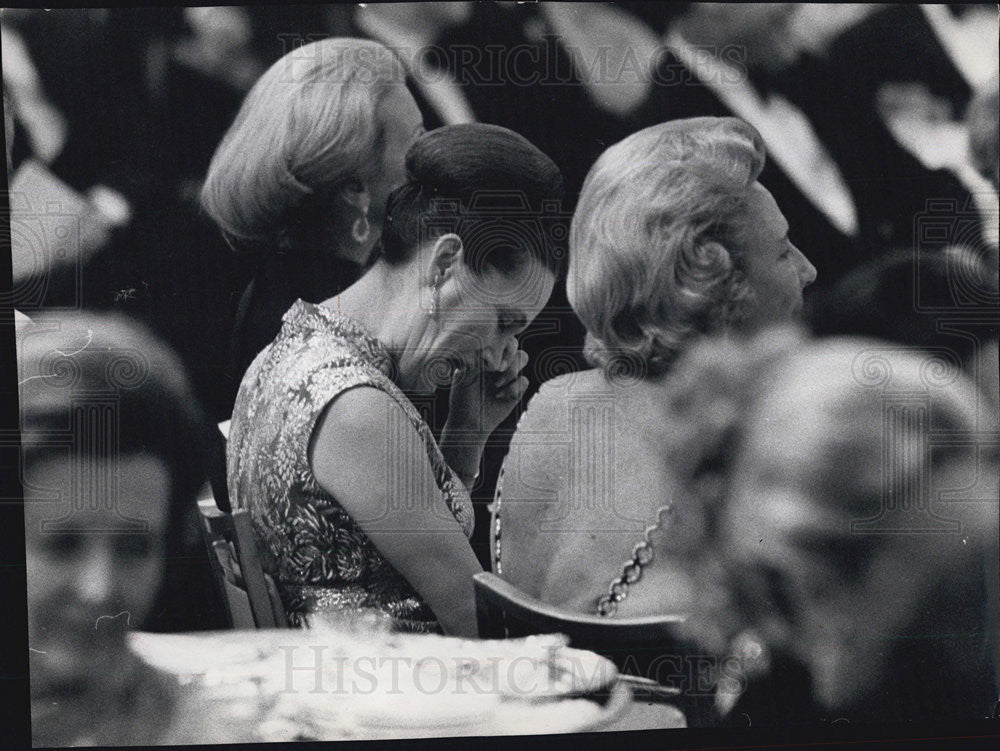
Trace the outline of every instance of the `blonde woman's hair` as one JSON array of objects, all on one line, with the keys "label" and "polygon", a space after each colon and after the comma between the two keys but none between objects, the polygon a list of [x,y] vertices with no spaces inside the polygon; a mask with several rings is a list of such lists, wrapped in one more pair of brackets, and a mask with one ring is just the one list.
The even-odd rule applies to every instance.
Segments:
[{"label": "blonde woman's hair", "polygon": [[635,375],[654,377],[666,371],[690,337],[720,330],[743,318],[751,293],[743,272],[740,237],[748,190],[763,170],[765,154],[762,138],[754,128],[740,119],[706,117],[672,121],[641,130],[606,150],[590,170],[582,189],[571,225],[568,300],[588,331],[585,354],[591,363],[612,371],[625,367]]},{"label": "blonde woman's hair", "polygon": [[356,178],[381,159],[383,128],[376,115],[378,106],[393,85],[402,85],[406,77],[399,59],[389,49],[375,42],[348,38],[330,38],[298,47],[273,64],[253,86],[213,157],[200,196],[201,206],[233,244],[273,243],[282,236],[290,214],[311,200],[322,200],[336,187]]}]

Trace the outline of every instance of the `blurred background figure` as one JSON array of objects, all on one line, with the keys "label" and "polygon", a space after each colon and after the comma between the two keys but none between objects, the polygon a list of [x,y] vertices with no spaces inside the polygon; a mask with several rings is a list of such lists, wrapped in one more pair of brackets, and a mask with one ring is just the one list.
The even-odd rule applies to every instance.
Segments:
[{"label": "blurred background figure", "polygon": [[878,9],[880,5],[874,4],[848,3],[799,3],[791,23],[791,35],[806,52],[822,57],[827,51],[832,41],[847,30],[858,24]]},{"label": "blurred background figure", "polygon": [[[93,91],[67,88],[65,79],[85,79],[90,86],[113,82],[99,78],[101,63],[74,70],[82,64],[75,60],[61,67],[54,58],[67,52],[50,48],[70,26],[76,33],[75,42],[88,46],[88,52],[100,54],[100,45],[107,42],[107,17],[75,10],[56,31],[40,12],[22,10],[0,15],[0,33],[4,49],[3,76],[13,119],[7,145],[11,155],[9,175],[12,198],[12,257],[19,304],[36,308],[42,305],[71,306],[79,304],[78,278],[81,269],[119,238],[132,219],[133,204],[129,197],[131,176],[114,163],[135,139],[115,138],[115,126],[121,128],[121,122],[110,124],[99,144],[92,144],[100,115],[79,105]],[[76,222],[76,237],[52,247],[54,230],[68,231],[65,221]],[[127,120],[131,81],[117,80]],[[59,227],[47,225],[64,219]],[[90,103],[101,111],[101,102]],[[128,39],[121,40],[127,53]]]},{"label": "blurred background figure", "polygon": [[920,253],[896,251],[854,269],[831,288],[811,301],[808,316],[812,331],[821,336],[860,336],[898,343],[914,350],[922,349],[962,369],[970,380],[979,386],[986,400],[985,409],[996,409],[1000,404],[1000,389],[996,364],[1000,297],[996,267],[991,268],[963,246],[955,246],[942,253]]},{"label": "blurred background figure", "polygon": [[[198,578],[189,562],[188,537],[196,493],[205,478],[199,471],[202,422],[179,360],[146,332],[118,317],[77,314],[71,317],[48,314],[18,330],[18,343],[33,743],[44,746],[99,745],[144,745],[157,742],[172,722],[176,695],[171,680],[144,665],[128,652],[126,636],[131,628],[157,629],[167,608],[199,611]],[[171,568],[179,563],[184,570],[176,577],[183,591],[167,598]],[[201,610],[194,616],[208,626],[212,620]]]},{"label": "blurred background figure", "polygon": [[692,635],[708,648],[725,651],[737,642],[736,635],[754,632],[775,659],[769,679],[751,683],[729,714],[734,723],[787,724],[844,718],[853,723],[987,718],[998,696],[996,665],[997,459],[996,412],[983,424],[976,388],[958,369],[876,340],[831,338],[809,343],[790,332],[769,332],[744,345],[717,342],[694,348],[679,369],[673,407],[704,429],[691,446],[702,461],[675,516],[677,536],[699,575],[698,611],[689,623]]},{"label": "blurred background figure", "polygon": [[8,176],[13,170],[12,152],[15,124],[13,113],[13,105],[7,90],[7,86],[3,86],[3,104],[6,164]]},{"label": "blurred background figure", "polygon": [[998,143],[1000,139],[998,135],[998,117],[1000,117],[1000,104],[998,104],[998,89],[1000,81],[996,76],[979,91],[970,102],[966,112],[966,123],[969,135],[969,145],[973,161],[982,176],[991,181],[995,190],[1000,189],[1000,157],[998,157]]},{"label": "blurred background figure", "polygon": [[875,186],[906,185],[905,191],[894,189],[884,191],[912,194],[913,208],[899,218],[910,222],[921,213],[949,214],[960,221],[952,237],[941,241],[917,230],[909,243],[901,226],[881,237],[887,248],[939,249],[960,240],[968,245],[997,244],[998,209],[995,187],[981,179],[970,156],[965,114],[974,92],[986,88],[1000,66],[996,41],[1000,28],[995,4],[894,4],[881,6],[831,40],[817,65],[815,82],[828,81],[830,92],[810,97],[806,85],[800,88],[799,100],[815,121],[828,121],[830,143],[836,143],[838,130],[842,150],[854,149],[858,159],[867,164]]},{"label": "blurred background figure", "polygon": [[183,8],[183,17],[192,34],[179,39],[173,47],[174,59],[190,68],[226,82],[238,90],[248,90],[265,68],[251,46],[253,39],[253,26],[248,9],[229,6]]},{"label": "blurred background figure", "polygon": [[[988,197],[980,200],[981,184],[970,177],[960,129],[938,143],[932,160],[915,155],[890,119],[878,114],[876,91],[910,106],[919,103],[912,86],[900,88],[891,77],[903,74],[898,63],[881,65],[882,57],[910,60],[911,56],[891,45],[921,44],[924,73],[959,101],[968,96],[968,83],[945,54],[929,54],[939,48],[930,31],[907,36],[882,18],[888,12],[917,15],[926,30],[920,9],[899,10],[859,8],[848,14],[817,6],[807,10],[796,4],[694,4],[668,24],[664,53],[656,68],[654,91],[642,110],[645,121],[705,114],[734,114],[748,120],[764,134],[776,176],[764,175],[797,231],[807,237],[822,287],[833,283],[852,267],[889,249],[919,247],[937,251],[951,243],[921,230],[920,216],[937,206],[950,206],[951,216],[967,216],[972,227],[968,242],[978,243],[992,211]],[[809,17],[826,15],[827,24],[807,23]],[[811,37],[804,30],[823,28]],[[868,28],[878,23],[878,35]]]},{"label": "blurred background figure", "polygon": [[469,21],[476,2],[409,2],[408,3],[364,4],[357,6],[350,21],[353,29],[344,29],[344,35],[363,35],[383,44],[396,53],[405,67],[408,84],[420,107],[427,127],[431,129],[444,125],[475,122],[476,117],[463,90],[447,67],[447,57],[440,44],[450,30]]}]

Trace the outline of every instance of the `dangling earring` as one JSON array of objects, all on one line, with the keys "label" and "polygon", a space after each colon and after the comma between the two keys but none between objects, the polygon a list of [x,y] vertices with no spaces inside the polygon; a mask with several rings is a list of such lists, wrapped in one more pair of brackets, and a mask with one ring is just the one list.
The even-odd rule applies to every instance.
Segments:
[{"label": "dangling earring", "polygon": [[363,245],[369,239],[371,227],[366,212],[362,212],[352,225],[351,233],[352,238],[356,244]]},{"label": "dangling earring", "polygon": [[432,288],[433,292],[432,303],[429,314],[432,319],[437,320],[440,306],[440,294],[441,276],[440,272],[436,272]]}]

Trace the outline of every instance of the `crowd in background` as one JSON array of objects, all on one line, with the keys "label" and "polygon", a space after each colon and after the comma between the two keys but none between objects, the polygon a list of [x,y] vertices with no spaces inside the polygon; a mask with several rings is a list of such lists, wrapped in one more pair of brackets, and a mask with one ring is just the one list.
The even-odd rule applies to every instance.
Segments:
[{"label": "crowd in background", "polygon": [[[4,101],[11,196],[14,306],[28,316],[61,309],[113,312],[143,323],[177,352],[210,423],[230,419],[245,372],[258,352],[276,336],[282,315],[297,298],[319,304],[360,276],[364,262],[316,274],[316,261],[291,252],[259,254],[233,240],[215,209],[206,216],[206,174],[247,93],[275,61],[312,41],[334,36],[373,40],[396,52],[425,128],[480,122],[503,126],[523,136],[558,166],[565,187],[560,214],[567,230],[589,171],[608,146],[663,121],[704,116],[741,118],[758,131],[768,154],[760,178],[787,219],[791,240],[804,253],[805,323],[815,336],[864,336],[941,354],[975,382],[987,414],[998,403],[997,367],[997,15],[995,5],[910,5],[461,2],[42,11],[5,9],[2,13]],[[808,349],[804,364],[788,365],[789,340],[775,340],[760,353],[708,348],[681,367],[681,380],[709,387],[696,399],[742,400],[744,385],[725,357],[759,376],[765,371],[805,383],[800,423],[784,427],[798,435],[825,404],[809,368],[850,371],[847,355]],[[526,401],[548,379],[586,369],[585,327],[571,308],[564,279],[559,279],[547,304],[519,337],[528,356]],[[191,524],[171,530],[171,545],[187,546],[155,607],[144,602],[149,629],[195,630],[223,624]],[[486,442],[479,476],[469,482],[476,521],[471,545],[482,563],[492,559],[490,504],[521,410],[513,409]],[[726,418],[752,432],[775,406],[746,384],[746,412]],[[416,405],[437,436],[446,425],[447,389]],[[831,614],[812,591],[790,606],[809,623]],[[949,575],[948,550],[936,547],[927,560],[935,583]],[[953,407],[962,429],[982,425],[962,410],[976,400],[963,393]],[[66,253],[51,253],[66,230],[60,215],[77,216]],[[802,485],[829,481],[838,471],[817,462],[814,472]],[[887,592],[874,585],[857,595],[872,609]],[[706,461],[735,461],[720,438]],[[837,691],[846,680],[819,667],[826,690]],[[884,554],[887,568],[916,551],[902,546]],[[908,378],[918,366],[902,356],[891,363]],[[748,515],[748,529],[763,522],[737,503],[733,513]],[[798,659],[820,663],[827,658],[804,648]],[[216,470],[189,463],[199,480]],[[682,416],[691,405],[680,396],[672,409]],[[862,508],[869,489],[850,489]],[[871,406],[844,397],[859,414]],[[770,450],[796,453],[786,441]],[[955,604],[941,595],[941,613]],[[959,594],[979,591],[978,579]]]},{"label": "crowd in background", "polygon": [[[662,59],[656,53],[682,27],[690,45],[732,46],[734,62],[758,91],[780,94],[781,107],[765,114],[783,124],[805,117],[806,128],[789,126],[787,156],[773,159],[771,187],[818,266],[820,287],[830,285],[859,262],[892,249],[937,247],[962,238],[978,248],[977,201],[988,201],[996,148],[990,106],[969,107],[977,91],[994,92],[995,55],[967,51],[996,29],[989,5],[923,11],[920,6],[780,6],[771,12],[670,3],[598,3],[575,9],[559,4],[481,3],[397,3],[386,6],[280,6],[42,11],[4,10],[4,82],[15,113],[12,175],[29,155],[100,208],[90,249],[81,249],[82,276],[47,272],[45,285],[23,282],[19,308],[64,306],[115,309],[150,320],[181,352],[213,417],[227,418],[239,379],[216,354],[227,346],[237,301],[254,270],[237,264],[214,228],[200,218],[196,199],[210,159],[249,87],[268,66],[297,45],[326,36],[366,36],[409,54],[410,82],[427,126],[476,120],[510,127],[550,154],[568,178],[567,215],[587,170],[605,146],[648,124],[692,114],[740,114],[716,94],[710,79],[721,74],[675,58],[675,44]],[[943,211],[959,212],[950,236],[915,235],[929,198]],[[567,342],[583,335],[571,320],[559,320]],[[846,201],[831,171],[853,191]],[[963,148],[969,130],[974,150]]]}]

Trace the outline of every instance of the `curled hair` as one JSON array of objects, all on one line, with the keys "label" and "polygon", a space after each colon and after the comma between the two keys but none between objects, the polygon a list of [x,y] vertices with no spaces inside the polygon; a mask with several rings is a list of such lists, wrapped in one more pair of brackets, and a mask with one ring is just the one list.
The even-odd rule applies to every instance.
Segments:
[{"label": "curled hair", "polygon": [[406,156],[408,182],[392,193],[388,198],[380,251],[387,263],[405,262],[422,242],[451,231],[463,238],[463,258],[473,271],[480,272],[486,265],[506,271],[519,264],[525,252],[543,263],[548,269],[558,274],[563,256],[553,239],[559,236],[559,204],[564,194],[563,177],[554,162],[522,136],[501,126],[477,123],[441,127],[423,135],[412,145]]},{"label": "curled hair", "polygon": [[311,202],[323,203],[337,186],[357,178],[381,159],[383,131],[376,109],[392,86],[404,84],[402,66],[392,51],[373,41],[334,37],[304,45],[285,55],[267,70],[248,93],[234,121],[213,156],[200,197],[201,205],[235,248],[274,244],[282,240],[296,212],[306,211]]},{"label": "curled hair", "polygon": [[763,141],[755,129],[740,119],[707,117],[673,121],[643,129],[606,150],[592,168],[584,183],[571,226],[568,299],[588,331],[585,355],[593,364],[606,367],[621,357],[642,360],[650,377],[664,373],[692,335],[716,332],[742,319],[751,293],[745,278],[739,238],[748,190],[763,170],[765,155]]}]

